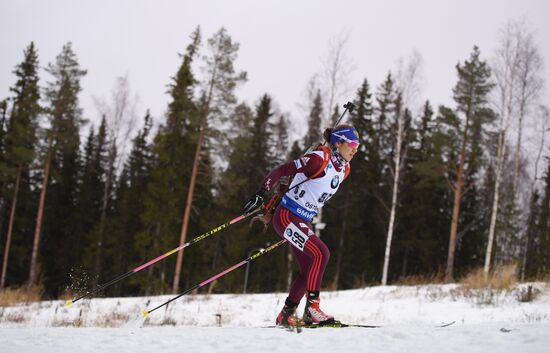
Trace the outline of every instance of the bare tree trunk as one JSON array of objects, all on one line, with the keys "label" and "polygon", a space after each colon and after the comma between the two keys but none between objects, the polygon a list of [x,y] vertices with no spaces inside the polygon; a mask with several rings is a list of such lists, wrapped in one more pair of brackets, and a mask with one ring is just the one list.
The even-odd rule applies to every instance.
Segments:
[{"label": "bare tree trunk", "polygon": [[464,175],[466,152],[466,148],[468,135],[469,113],[466,116],[465,130],[463,136],[462,147],[461,147],[459,167],[456,176],[456,181],[453,192],[454,192],[454,198],[452,218],[448,251],[447,263],[445,273],[445,281],[450,283],[453,279],[454,265],[454,259],[456,247],[458,224],[462,195],[462,191],[464,183]]},{"label": "bare tree trunk", "polygon": [[[518,129],[514,157],[514,166],[512,174],[512,184],[511,197],[507,206],[514,211],[518,205],[518,196],[522,139],[524,119],[527,111],[540,90],[542,83],[540,76],[542,62],[537,49],[534,45],[532,35],[523,21],[509,21],[500,32],[499,43],[496,53],[496,58],[493,70],[496,79],[500,101],[499,109],[501,116],[501,130],[502,138],[499,134],[499,147],[496,182],[493,204],[493,209],[484,272],[487,277],[489,271],[491,254],[495,230],[495,225],[498,212],[499,187],[504,161],[504,153],[506,146],[506,135],[510,121],[517,115],[518,121]],[[505,241],[510,241],[514,235],[511,229],[505,228],[503,233]],[[514,222],[518,223],[522,221],[518,217]]]},{"label": "bare tree trunk", "polygon": [[518,124],[519,124],[518,129],[515,152],[514,155],[514,169],[512,185],[512,192],[514,203],[517,198],[517,194],[519,179],[520,164],[521,154],[522,135],[523,131],[523,127],[524,113],[520,112]]},{"label": "bare tree trunk", "polygon": [[490,267],[492,250],[493,246],[498,209],[500,192],[500,186],[506,146],[506,132],[504,128],[504,117],[501,120],[501,130],[499,134],[499,138],[497,158],[497,164],[495,186],[493,196],[493,201],[489,233],[484,266],[484,272],[485,278],[488,278]]},{"label": "bare tree trunk", "polygon": [[53,154],[53,139],[51,139],[49,144],[47,157],[46,159],[45,170],[42,184],[35,230],[33,246],[32,251],[30,268],[28,285],[31,286],[35,284],[37,275],[37,260],[39,248],[43,215],[47,190],[49,176]]},{"label": "bare tree trunk", "polygon": [[[530,35],[522,47],[521,55],[520,78],[520,87],[518,131],[514,161],[514,169],[512,189],[513,201],[515,205],[518,201],[519,177],[521,153],[523,123],[526,113],[527,108],[531,105],[533,98],[537,96],[542,87],[542,81],[539,76],[542,66],[542,60],[539,55],[536,47],[532,44]],[[540,145],[535,164],[535,173],[530,190],[530,200],[529,205],[531,205],[538,172],[538,166],[544,145],[545,132],[546,126],[545,122],[548,117],[548,111],[542,108],[542,136]],[[533,245],[533,240],[529,232],[525,237],[520,273],[521,282],[525,280],[525,274],[528,258]]]},{"label": "bare tree trunk", "polygon": [[[509,22],[500,32],[499,43],[500,44],[496,51],[496,57],[493,66],[494,75],[496,79],[497,87],[498,108],[500,120],[496,166],[495,186],[493,190],[493,200],[489,232],[485,258],[484,271],[485,278],[487,279],[490,270],[493,245],[495,237],[496,225],[499,210],[500,190],[506,145],[506,136],[508,127],[515,111],[515,98],[519,65],[519,49],[521,40],[515,31],[515,27],[513,23]],[[505,229],[499,242],[506,243],[509,236],[508,230]],[[512,196],[511,205],[515,200],[514,190],[516,181],[514,179],[512,187]]]},{"label": "bare tree trunk", "polygon": [[[330,41],[329,50],[324,67],[325,71],[324,74],[327,85],[328,103],[326,108],[327,114],[326,123],[331,125],[331,117],[335,103],[335,101],[339,95],[348,91],[347,86],[349,73],[354,69],[346,57],[345,49],[348,39],[348,35],[339,35],[341,36]],[[316,236],[321,237],[321,231],[325,228],[326,224],[322,222],[323,214],[322,207],[318,212],[314,226]]]},{"label": "bare tree trunk", "polygon": [[[206,117],[205,117],[201,126],[199,137],[196,148],[193,166],[189,187],[183,220],[182,228],[180,236],[180,246],[185,244],[188,227],[192,204],[193,197],[200,161],[200,154],[205,135],[206,127]],[[174,294],[178,292],[181,269],[183,261],[183,249],[178,252],[172,290]]]},{"label": "bare tree trunk", "polygon": [[326,120],[327,124],[331,124],[331,117],[336,99],[341,95],[349,91],[348,84],[350,72],[353,70],[353,64],[347,59],[346,52],[346,47],[348,40],[348,34],[342,34],[330,40],[328,54],[324,62],[324,76],[327,87],[327,116]]},{"label": "bare tree trunk", "polygon": [[12,237],[13,227],[16,211],[18,194],[19,190],[20,181],[22,170],[22,163],[18,167],[17,172],[15,188],[12,203],[9,222],[8,226],[8,230],[5,249],[4,250],[4,254],[2,270],[0,282],[0,289],[4,288],[5,282],[8,263],[9,253],[11,245],[11,241]]},{"label": "bare tree trunk", "polygon": [[403,137],[405,133],[405,122],[407,107],[414,99],[419,90],[418,84],[421,74],[422,58],[418,52],[413,51],[406,66],[400,63],[398,70],[398,91],[401,106],[397,112],[397,132],[395,148],[394,169],[393,174],[394,176],[392,190],[392,200],[390,210],[390,217],[388,226],[384,258],[383,270],[381,284],[386,286],[388,277],[391,248],[393,238],[398,201],[399,187],[402,165],[406,157],[407,149],[403,150]]},{"label": "bare tree trunk", "polygon": [[456,247],[457,234],[458,224],[458,220],[460,209],[462,186],[462,179],[461,183],[457,183],[455,187],[454,194],[454,199],[452,219],[451,230],[449,243],[447,264],[445,274],[445,281],[450,282],[453,280],[454,258]]},{"label": "bare tree trunk", "polygon": [[124,155],[128,140],[135,126],[135,107],[138,100],[137,97],[131,98],[131,91],[128,76],[118,77],[112,91],[110,104],[95,98],[96,107],[102,116],[108,117],[108,136],[110,140],[109,144],[107,173],[103,192],[99,228],[94,266],[94,285],[97,285],[102,272],[103,256],[103,240],[105,237],[105,227],[109,196],[112,188],[113,175],[120,170],[120,166],[124,159]]},{"label": "bare tree trunk", "polygon": [[399,113],[398,122],[398,129],[396,143],[396,150],[394,162],[394,176],[392,194],[392,199],[388,229],[384,257],[384,261],[382,279],[381,284],[386,286],[387,281],[389,266],[391,246],[393,236],[396,212],[401,166],[401,155],[403,132],[403,118],[404,114]]},{"label": "bare tree trunk", "polygon": [[[232,91],[239,81],[246,80],[246,74],[242,72],[236,75],[233,69],[232,61],[239,47],[232,44],[230,39],[225,33],[225,29],[222,28],[212,39],[208,41],[211,48],[212,58],[206,58],[209,79],[204,81],[206,85],[203,92],[201,101],[202,103],[200,112],[202,116],[191,177],[183,219],[180,237],[180,246],[185,243],[191,211],[194,191],[197,175],[201,160],[201,151],[208,129],[208,120],[211,113],[211,103],[218,95],[220,99],[216,101],[216,110],[221,111],[224,107],[227,108],[235,98]],[[183,250],[178,252],[178,256],[174,276],[172,289],[175,294],[179,286],[181,269],[183,262]],[[216,282],[214,281],[210,285],[210,291]]]},{"label": "bare tree trunk", "polygon": [[518,41],[519,53],[519,68],[516,70],[519,87],[518,101],[519,111],[518,131],[515,155],[513,182],[513,192],[514,200],[516,200],[519,181],[519,172],[520,164],[523,127],[523,123],[529,109],[539,94],[543,86],[543,81],[541,77],[543,66],[543,60],[539,53],[539,51],[534,42],[533,35],[528,29],[526,23],[520,22],[515,24],[515,35]]},{"label": "bare tree trunk", "polygon": [[[204,102],[202,113],[203,114],[200,128],[199,137],[197,142],[192,171],[184,213],[182,223],[182,229],[180,235],[180,247],[185,243],[188,227],[196,178],[200,164],[200,154],[205,136],[206,130],[208,123],[208,116],[210,113],[210,106],[214,91],[215,81],[218,74],[218,61],[216,60],[213,67],[211,76],[208,85],[208,93]],[[174,274],[172,290],[174,294],[178,292],[182,263],[183,265],[183,260],[184,248],[178,252],[178,254]],[[215,284],[215,281],[210,284],[210,292]]]},{"label": "bare tree trunk", "polygon": [[95,256],[94,274],[95,272],[94,281],[94,286],[97,286],[99,278],[100,278],[102,269],[102,248],[104,236],[105,228],[106,216],[108,204],[109,195],[111,186],[111,182],[116,155],[116,147],[113,143],[110,148],[109,155],[109,161],[107,175],[107,179],[105,183],[102,201],[99,230],[96,253]]}]

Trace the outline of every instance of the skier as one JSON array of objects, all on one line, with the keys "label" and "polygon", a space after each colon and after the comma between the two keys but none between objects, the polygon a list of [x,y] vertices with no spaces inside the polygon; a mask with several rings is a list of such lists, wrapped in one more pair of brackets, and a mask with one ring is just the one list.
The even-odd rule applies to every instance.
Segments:
[{"label": "skier", "polygon": [[[250,212],[263,205],[264,197],[283,176],[293,177],[291,185],[273,214],[273,226],[276,232],[290,242],[292,253],[300,268],[300,273],[293,283],[284,306],[276,319],[276,324],[284,326],[298,326],[306,324],[326,324],[335,322],[334,317],[323,312],[320,307],[319,291],[330,253],[324,242],[315,235],[311,221],[316,216],[320,209],[334,194],[350,171],[349,163],[357,151],[359,144],[359,136],[354,127],[347,125],[340,125],[333,129],[329,128],[325,130],[323,136],[329,147],[321,147],[304,155],[300,158],[277,167],[267,175],[257,192],[251,197],[244,207],[245,212]],[[296,309],[305,293],[307,299],[302,321],[296,314]]]}]

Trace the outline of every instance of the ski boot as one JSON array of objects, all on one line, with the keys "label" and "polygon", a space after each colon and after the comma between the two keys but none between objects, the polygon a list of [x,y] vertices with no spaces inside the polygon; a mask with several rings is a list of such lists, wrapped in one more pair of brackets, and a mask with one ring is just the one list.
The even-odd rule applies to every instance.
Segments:
[{"label": "ski boot", "polygon": [[337,322],[332,315],[328,315],[321,310],[319,306],[320,302],[319,293],[318,291],[314,292],[308,292],[306,306],[304,311],[303,320],[306,325],[316,324],[320,325],[333,324]]},{"label": "ski boot", "polygon": [[291,302],[287,299],[283,308],[279,314],[276,319],[276,325],[286,327],[298,327],[304,325],[304,321],[299,318],[296,314],[296,308],[299,305]]}]

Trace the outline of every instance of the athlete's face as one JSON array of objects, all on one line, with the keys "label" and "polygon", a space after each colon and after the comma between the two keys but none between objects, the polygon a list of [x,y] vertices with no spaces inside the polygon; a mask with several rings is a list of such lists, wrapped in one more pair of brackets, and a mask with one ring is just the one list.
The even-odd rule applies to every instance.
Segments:
[{"label": "athlete's face", "polygon": [[340,154],[347,162],[350,162],[354,156],[358,149],[359,144],[357,143],[351,142],[353,143],[345,142],[338,142],[340,143],[336,143],[336,148],[337,147]]}]

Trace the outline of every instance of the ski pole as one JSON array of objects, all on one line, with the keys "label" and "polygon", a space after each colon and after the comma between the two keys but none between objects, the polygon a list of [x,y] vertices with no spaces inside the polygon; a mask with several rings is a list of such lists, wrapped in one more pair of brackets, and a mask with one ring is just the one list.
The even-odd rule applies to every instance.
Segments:
[{"label": "ski pole", "polygon": [[179,251],[212,235],[227,227],[240,221],[252,215],[261,210],[261,207],[248,213],[243,214],[197,237],[184,244],[179,246],[172,250],[162,255],[123,274],[122,274],[106,283],[101,285],[90,291],[74,299],[66,301],[66,305],[69,306],[83,298],[90,297],[102,290],[108,287],[153,264]]},{"label": "ski pole", "polygon": [[278,242],[264,249],[259,250],[259,251],[246,259],[240,262],[210,278],[188,289],[174,297],[165,302],[150,310],[144,309],[143,312],[143,316],[146,317],[151,313],[162,307],[167,305],[173,301],[194,290],[198,289],[219,278],[239,267],[244,265],[258,257],[274,249],[288,240],[283,239]]}]

